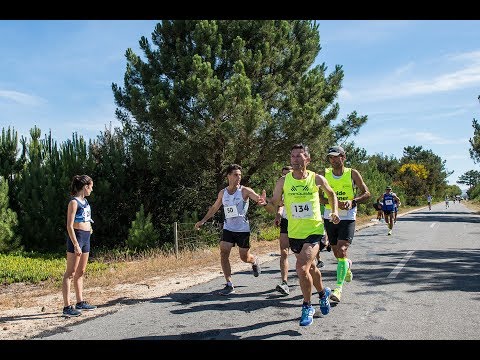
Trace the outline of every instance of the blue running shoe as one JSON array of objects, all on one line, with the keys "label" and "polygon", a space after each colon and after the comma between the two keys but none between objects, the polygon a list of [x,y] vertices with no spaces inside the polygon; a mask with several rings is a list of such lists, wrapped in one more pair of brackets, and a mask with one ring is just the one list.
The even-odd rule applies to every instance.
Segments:
[{"label": "blue running shoe", "polygon": [[261,268],[259,264],[255,263],[252,265],[252,269],[254,277],[258,277],[261,272]]},{"label": "blue running shoe", "polygon": [[330,293],[331,295],[331,290],[329,287],[325,287],[325,292],[324,296],[320,298],[320,308],[321,312],[323,315],[327,315],[329,313],[331,306],[329,301]]},{"label": "blue running shoe", "polygon": [[75,309],[80,310],[89,310],[89,311],[93,310],[97,308],[97,306],[89,304],[87,301],[82,301],[77,303],[76,304]]},{"label": "blue running shoe", "polygon": [[76,317],[81,315],[83,313],[79,310],[77,310],[71,305],[70,305],[63,308],[63,312],[62,316],[65,317]]},{"label": "blue running shoe", "polygon": [[315,310],[313,306],[311,305],[302,305],[302,313],[300,321],[300,326],[307,326],[311,325],[313,321],[313,317],[315,313]]},{"label": "blue running shoe", "polygon": [[220,291],[217,293],[220,295],[227,296],[235,293],[235,290],[233,286],[234,285],[230,286],[227,283],[224,288]]}]

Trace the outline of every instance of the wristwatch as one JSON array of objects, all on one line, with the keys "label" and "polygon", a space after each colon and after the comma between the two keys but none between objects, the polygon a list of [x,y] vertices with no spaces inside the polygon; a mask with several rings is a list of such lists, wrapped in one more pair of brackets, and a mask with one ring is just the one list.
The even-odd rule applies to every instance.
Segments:
[{"label": "wristwatch", "polygon": [[353,208],[357,206],[357,201],[354,199],[353,198],[351,207]]}]

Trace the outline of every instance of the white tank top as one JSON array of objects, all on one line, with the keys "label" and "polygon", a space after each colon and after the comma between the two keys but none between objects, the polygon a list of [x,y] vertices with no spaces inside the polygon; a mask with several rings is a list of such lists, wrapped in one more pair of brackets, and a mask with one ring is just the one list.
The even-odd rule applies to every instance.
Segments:
[{"label": "white tank top", "polygon": [[249,204],[249,198],[245,201],[242,194],[242,185],[231,195],[225,187],[222,202],[224,210],[225,219],[223,227],[226,231],[227,230],[234,232],[250,232],[250,227],[249,222],[246,215],[248,210]]}]

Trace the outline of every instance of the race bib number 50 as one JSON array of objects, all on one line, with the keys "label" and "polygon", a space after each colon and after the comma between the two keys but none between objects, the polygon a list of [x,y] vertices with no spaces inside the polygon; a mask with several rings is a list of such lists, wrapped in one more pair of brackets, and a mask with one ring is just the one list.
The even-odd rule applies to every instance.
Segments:
[{"label": "race bib number 50", "polygon": [[312,218],[313,216],[312,202],[307,202],[303,203],[293,203],[291,206],[291,211],[292,217],[296,219],[307,218]]},{"label": "race bib number 50", "polygon": [[226,218],[238,217],[239,216],[238,211],[236,206],[224,206],[225,219]]}]

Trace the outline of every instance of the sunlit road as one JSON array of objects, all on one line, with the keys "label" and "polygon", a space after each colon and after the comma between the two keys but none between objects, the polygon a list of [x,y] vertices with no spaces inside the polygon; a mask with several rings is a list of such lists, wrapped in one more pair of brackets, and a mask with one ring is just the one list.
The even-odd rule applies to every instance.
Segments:
[{"label": "sunlit road", "polygon": [[[320,314],[317,293],[313,297],[317,312],[310,327],[299,327],[302,298],[294,268],[295,258],[290,256],[290,276],[291,293],[287,298],[274,291],[280,277],[278,257],[272,255],[272,261],[262,265],[262,274],[256,279],[250,272],[234,273],[236,294],[226,298],[215,294],[225,284],[222,276],[207,283],[201,284],[171,295],[124,307],[121,311],[60,329],[57,334],[47,333],[36,338],[45,339],[243,339],[344,339],[348,340],[401,339],[480,339],[480,216],[474,214],[461,204],[451,204],[447,210],[444,203],[434,205],[431,211],[426,208],[399,217],[391,236],[387,236],[387,225],[378,223],[358,231],[348,254],[353,261],[353,281],[345,285],[341,302],[326,316]],[[322,272],[326,286],[335,287],[336,264],[332,253],[321,252],[325,265]]]}]

